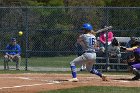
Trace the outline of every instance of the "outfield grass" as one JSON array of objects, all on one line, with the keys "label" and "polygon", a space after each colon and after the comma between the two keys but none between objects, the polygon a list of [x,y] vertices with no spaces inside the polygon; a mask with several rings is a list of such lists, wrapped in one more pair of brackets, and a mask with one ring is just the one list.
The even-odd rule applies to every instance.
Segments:
[{"label": "outfield grass", "polygon": [[77,56],[63,56],[61,57],[35,57],[29,58],[29,64],[27,65],[31,66],[29,65],[34,66],[41,66],[54,67],[69,67],[70,60],[71,61]]},{"label": "outfield grass", "polygon": [[[70,65],[69,66],[70,61],[71,61],[76,57],[78,56],[74,55],[69,55],[71,56],[66,56],[52,57],[34,57],[28,58],[28,66],[37,67],[41,67],[39,66],[46,67],[62,67],[60,68],[65,67],[69,67]],[[25,66],[26,59],[24,58],[22,58],[21,65],[21,66]],[[3,58],[0,58],[0,65],[3,66]],[[13,62],[8,63],[11,65],[15,65],[15,63]]]},{"label": "outfield grass", "polygon": [[101,86],[85,86],[87,87],[82,87],[67,89],[62,89],[49,91],[45,92],[46,91],[42,92],[37,92],[40,93],[139,93],[140,89],[139,87],[132,87],[134,88],[130,87],[115,87]]},{"label": "outfield grass", "polygon": [[[65,68],[69,68],[70,67],[70,63],[73,59],[77,57],[76,55],[68,55],[70,56],[65,56],[51,57],[34,57],[28,58],[28,67],[52,67]],[[24,58],[22,58],[21,65],[23,67],[25,67],[26,61],[26,59]],[[15,63],[14,62],[10,62],[9,65],[11,66],[15,66]],[[1,60],[0,65],[1,66],[3,66],[3,60],[1,57],[0,62]],[[76,66],[79,67],[81,66]]]}]

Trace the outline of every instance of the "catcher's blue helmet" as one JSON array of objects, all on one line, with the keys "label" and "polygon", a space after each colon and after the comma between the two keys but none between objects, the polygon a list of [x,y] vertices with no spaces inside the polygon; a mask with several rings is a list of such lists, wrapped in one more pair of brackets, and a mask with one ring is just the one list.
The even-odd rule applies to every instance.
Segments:
[{"label": "catcher's blue helmet", "polygon": [[83,23],[82,30],[84,29],[85,30],[93,30],[93,27],[90,25],[92,24],[86,23],[84,25]]}]

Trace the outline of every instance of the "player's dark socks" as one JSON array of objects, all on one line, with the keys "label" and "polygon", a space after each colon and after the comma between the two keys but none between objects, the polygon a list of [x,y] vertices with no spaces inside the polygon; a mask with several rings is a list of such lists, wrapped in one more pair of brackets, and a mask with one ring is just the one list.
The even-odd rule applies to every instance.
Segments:
[{"label": "player's dark socks", "polygon": [[71,66],[71,69],[72,77],[75,78],[77,77],[76,68],[76,66]]},{"label": "player's dark socks", "polygon": [[95,69],[93,69],[89,72],[96,75],[100,77],[102,77],[102,73]]},{"label": "player's dark socks", "polygon": [[140,76],[140,72],[135,68],[132,68],[133,72],[133,74],[137,75],[135,76]]},{"label": "player's dark socks", "polygon": [[137,75],[131,79],[133,80],[139,80],[140,78],[140,73],[136,68],[132,68],[133,72],[133,74]]}]

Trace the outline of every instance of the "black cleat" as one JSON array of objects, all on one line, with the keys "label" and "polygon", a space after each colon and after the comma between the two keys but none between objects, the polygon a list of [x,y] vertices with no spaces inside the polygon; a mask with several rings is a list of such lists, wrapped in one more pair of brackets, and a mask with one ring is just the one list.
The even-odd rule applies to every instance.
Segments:
[{"label": "black cleat", "polygon": [[139,80],[140,78],[140,76],[136,75],[136,76],[131,79],[133,80]]}]

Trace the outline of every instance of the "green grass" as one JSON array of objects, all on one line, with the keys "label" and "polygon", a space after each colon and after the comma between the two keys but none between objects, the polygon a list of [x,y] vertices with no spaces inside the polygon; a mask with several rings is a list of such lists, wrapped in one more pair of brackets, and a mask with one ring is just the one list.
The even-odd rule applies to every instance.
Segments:
[{"label": "green grass", "polygon": [[[28,71],[22,70],[0,70],[0,74],[16,74],[29,73],[40,73],[38,74],[42,73],[45,74],[43,73],[48,74],[71,74],[71,71],[34,71],[26,70]],[[83,73],[81,72],[78,74],[86,74],[87,72]],[[88,73],[88,74],[89,74],[90,73]]]},{"label": "green grass", "polygon": [[61,57],[33,57],[29,58],[29,64],[27,65],[32,66],[41,66],[54,67],[69,67],[70,60],[71,61],[77,56],[63,56]]},{"label": "green grass", "polygon": [[35,71],[31,71],[19,70],[21,71],[15,70],[0,70],[0,74],[13,74],[26,73],[37,73]]},{"label": "green grass", "polygon": [[37,92],[40,93],[139,93],[140,89],[139,87],[132,87],[134,88],[130,87],[115,87],[101,86],[88,86],[84,87],[80,87],[67,89],[62,89],[49,91],[45,92],[46,91],[42,92]]},{"label": "green grass", "polygon": [[[28,67],[52,67],[65,68],[69,68],[70,67],[70,63],[73,59],[77,57],[76,55],[68,55],[70,56],[65,56],[51,57],[34,57],[28,58]],[[23,67],[25,67],[26,61],[26,59],[24,58],[22,58],[21,65]],[[3,58],[0,58],[0,66],[3,66]],[[15,66],[15,63],[14,62],[10,62],[9,66],[10,65],[11,66]],[[76,66],[79,67],[81,66]]]},{"label": "green grass", "polygon": [[[71,55],[69,56],[52,57],[34,57],[28,58],[28,66],[37,67],[41,66],[44,67],[69,67],[70,65],[69,66],[70,61],[71,61],[77,56],[75,55]],[[22,57],[21,66],[25,66],[25,62],[26,62],[24,57],[23,59]],[[1,58],[0,61],[0,65],[3,65],[3,58]],[[15,65],[15,63],[14,62],[10,62],[10,65]]]}]

